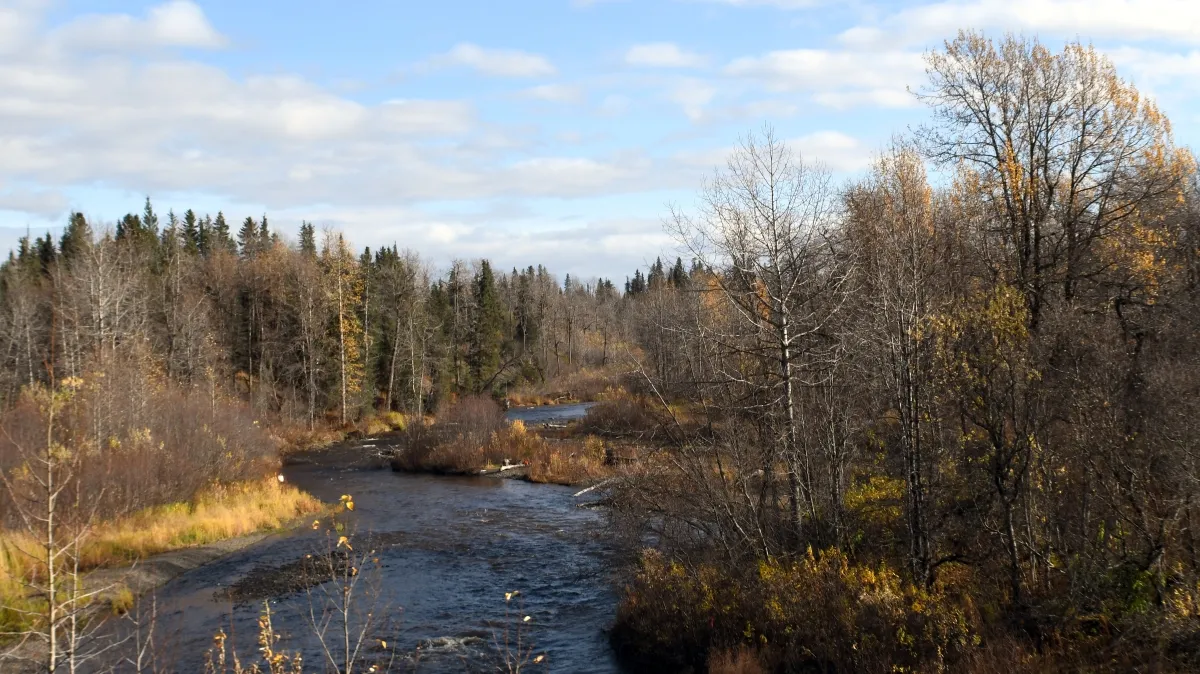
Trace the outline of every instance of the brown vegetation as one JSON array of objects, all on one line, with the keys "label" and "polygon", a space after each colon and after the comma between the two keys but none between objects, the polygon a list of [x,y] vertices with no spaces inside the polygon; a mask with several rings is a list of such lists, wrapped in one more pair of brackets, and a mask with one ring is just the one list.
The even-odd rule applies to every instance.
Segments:
[{"label": "brown vegetation", "polygon": [[21,399],[0,417],[0,470],[10,477],[10,489],[0,490],[0,523],[9,528],[20,526],[13,499],[34,499],[32,477],[20,470],[30,454],[45,446],[48,430],[52,441],[77,457],[77,475],[60,506],[67,508],[86,505],[90,517],[101,519],[114,518],[160,504],[190,501],[207,486],[258,479],[275,473],[279,463],[275,445],[263,424],[241,403],[194,390],[181,390],[131,360],[73,380],[50,428],[46,391],[29,387]]},{"label": "brown vegetation", "polygon": [[508,392],[506,397],[513,406],[538,406],[552,404],[601,401],[613,391],[614,382],[620,382],[622,373],[611,365],[606,367],[585,367],[565,372],[556,377],[540,382],[530,382]]},{"label": "brown vegetation", "polygon": [[952,671],[976,644],[973,618],[938,593],[919,590],[905,583],[897,573],[885,567],[869,568],[855,566],[841,553],[833,550],[787,562],[764,561],[742,573],[707,565],[691,569],[650,552],[643,558],[637,576],[627,590],[612,638],[621,655],[649,670],[678,671],[688,667],[703,669],[710,653],[755,647],[758,661],[767,672],[776,670],[880,672],[908,671],[918,667]]},{"label": "brown vegetation", "polygon": [[400,471],[458,474],[475,474],[509,465],[525,466],[520,476],[535,482],[579,484],[607,476],[611,472],[605,465],[605,443],[595,436],[558,438],[548,437],[528,429],[519,421],[508,424],[495,401],[481,396],[469,396],[448,407],[433,424],[411,424],[403,434],[402,448],[392,461],[393,468]]},{"label": "brown vegetation", "polygon": [[[703,667],[712,653],[752,650],[767,671],[1188,671],[1200,658],[1200,619],[1197,610],[1200,465],[1193,451],[1199,428],[1200,186],[1192,153],[1174,145],[1166,118],[1090,47],[1073,43],[1056,52],[1031,39],[963,34],[927,57],[931,124],[882,153],[867,176],[839,191],[825,172],[793,155],[771,132],[747,139],[705,189],[694,213],[674,212],[671,231],[700,261],[685,283],[667,282],[659,272],[633,302],[645,389],[685,408],[699,423],[670,428],[672,448],[608,487],[618,535],[635,546],[652,539],[660,555],[646,556],[621,608],[613,639],[631,658],[666,668]],[[931,166],[953,178],[936,187],[925,175]]]}]

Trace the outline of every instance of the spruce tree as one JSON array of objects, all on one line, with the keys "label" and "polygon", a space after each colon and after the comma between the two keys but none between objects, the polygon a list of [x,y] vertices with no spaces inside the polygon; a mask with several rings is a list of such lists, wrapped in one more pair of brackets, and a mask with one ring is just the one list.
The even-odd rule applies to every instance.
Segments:
[{"label": "spruce tree", "polygon": [[135,242],[141,239],[143,235],[143,231],[140,216],[130,213],[124,216],[117,224],[115,235],[116,240],[120,241]]},{"label": "spruce tree", "polygon": [[661,258],[657,258],[655,263],[651,266],[647,280],[647,285],[648,289],[653,289],[657,288],[664,283],[666,279],[663,264]]},{"label": "spruce tree", "polygon": [[159,234],[158,229],[159,220],[153,208],[150,197],[146,196],[143,215],[141,219],[141,224],[147,236],[156,238]]},{"label": "spruce tree", "polygon": [[193,255],[198,253],[200,249],[200,235],[198,219],[196,215],[192,209],[188,209],[184,214],[182,235],[185,251]]},{"label": "spruce tree", "polygon": [[45,236],[37,239],[35,243],[35,248],[40,267],[43,273],[49,273],[50,269],[56,260],[57,252],[51,235],[48,231]]},{"label": "spruce tree", "polygon": [[677,257],[676,262],[670,274],[669,279],[671,286],[678,288],[682,288],[686,286],[689,279],[688,274],[685,270],[681,258]]},{"label": "spruce tree", "polygon": [[315,258],[317,253],[317,249],[315,241],[315,234],[314,227],[310,222],[302,221],[300,228],[300,251],[305,255],[311,258]]},{"label": "spruce tree", "polygon": [[160,237],[160,247],[164,252],[169,254],[174,252],[177,248],[180,242],[181,234],[179,221],[172,208],[168,213],[168,222],[167,227],[162,230]]},{"label": "spruce tree", "polygon": [[209,215],[206,214],[203,220],[200,221],[198,228],[197,247],[200,254],[207,257],[211,252],[213,239],[213,224]]},{"label": "spruce tree", "polygon": [[475,314],[471,334],[468,358],[471,388],[482,394],[489,385],[493,384],[501,364],[501,350],[505,333],[503,309],[496,286],[496,281],[489,262],[484,259],[474,281]]},{"label": "spruce tree", "polygon": [[260,251],[268,249],[271,245],[273,241],[271,233],[268,224],[268,220],[266,215],[264,212],[259,229],[259,249]]},{"label": "spruce tree", "polygon": [[222,212],[219,211],[217,216],[213,225],[213,250],[223,249],[236,254],[236,246],[232,239],[229,226]]},{"label": "spruce tree", "polygon": [[247,216],[243,223],[238,235],[238,242],[242,256],[246,258],[254,257],[258,252],[260,248],[260,234],[258,225],[251,216]]},{"label": "spruce tree", "polygon": [[71,216],[61,238],[59,246],[61,257],[68,261],[77,258],[92,242],[92,232],[90,226],[82,213],[74,212]]}]

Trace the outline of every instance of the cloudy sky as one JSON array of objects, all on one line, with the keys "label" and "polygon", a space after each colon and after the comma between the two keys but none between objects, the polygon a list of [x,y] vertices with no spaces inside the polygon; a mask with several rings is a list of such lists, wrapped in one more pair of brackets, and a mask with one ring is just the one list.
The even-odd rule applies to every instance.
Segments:
[{"label": "cloudy sky", "polygon": [[274,225],[291,236],[302,219],[345,230],[358,246],[398,243],[443,264],[453,257],[489,257],[503,266],[545,263],[558,273],[622,277],[672,246],[660,229],[668,203],[690,204],[696,189],[740,135],[768,121],[808,159],[821,160],[842,177],[852,177],[891,136],[923,121],[925,112],[907,91],[923,81],[921,53],[963,28],[1031,33],[1052,44],[1075,38],[1096,43],[1144,91],[1152,93],[1175,123],[1178,142],[1194,145],[1200,126],[1200,3],[1195,0],[953,0],[932,3],[813,0],[362,0],[342,3],[310,0],[0,0],[0,248],[7,250],[23,232],[59,231],[70,209],[109,223],[152,197],[159,211],[193,209],[238,219],[266,212]]}]

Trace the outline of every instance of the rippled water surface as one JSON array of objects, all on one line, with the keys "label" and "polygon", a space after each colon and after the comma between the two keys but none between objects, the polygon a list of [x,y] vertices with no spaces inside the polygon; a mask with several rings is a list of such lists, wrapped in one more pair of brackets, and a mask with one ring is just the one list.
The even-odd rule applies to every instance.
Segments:
[{"label": "rippled water surface", "polygon": [[[618,672],[603,631],[612,617],[616,599],[605,569],[606,549],[599,512],[578,508],[574,489],[491,478],[416,476],[363,468],[342,468],[367,449],[349,447],[315,464],[285,468],[288,480],[330,503],[343,494],[352,494],[357,508],[348,523],[360,540],[371,531],[382,567],[382,589],[398,611],[399,626],[387,633],[405,652],[425,643],[418,672],[492,671],[493,642],[504,621],[505,591],[520,590],[537,652],[546,652],[551,672]],[[242,653],[252,653],[261,600],[238,606],[218,597],[221,590],[253,573],[292,563],[322,546],[321,533],[305,529],[271,538],[214,563],[182,575],[157,591],[161,619],[175,635],[173,649],[181,654],[178,671],[198,671],[217,626],[232,630]],[[288,638],[288,648],[302,648],[310,664],[320,661],[305,618],[309,603],[304,593],[272,598],[276,630]],[[586,407],[566,406],[511,410],[509,415],[532,424],[581,416]]]},{"label": "rippled water surface", "polygon": [[507,413],[508,420],[520,420],[527,423],[565,422],[571,420],[582,418],[594,403],[577,403],[573,404],[532,407],[521,407],[510,409]]}]

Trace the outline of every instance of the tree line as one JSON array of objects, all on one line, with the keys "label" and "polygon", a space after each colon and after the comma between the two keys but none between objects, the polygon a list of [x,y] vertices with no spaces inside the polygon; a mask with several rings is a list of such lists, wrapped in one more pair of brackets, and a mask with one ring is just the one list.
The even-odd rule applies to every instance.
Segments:
[{"label": "tree line", "polygon": [[417,254],[395,246],[354,251],[343,234],[302,223],[297,241],[285,242],[264,217],[247,217],[233,234],[223,215],[199,217],[193,210],[160,218],[148,197],[142,213],[123,216],[113,228],[96,225],[74,212],[60,237],[23,238],[0,267],[0,405],[9,407],[25,387],[56,377],[81,377],[131,353],[181,387],[209,386],[235,392],[257,408],[314,424],[330,420],[344,425],[366,412],[394,410],[424,414],[446,398],[465,393],[493,393],[586,366],[602,366],[611,360],[622,329],[619,291],[609,279],[580,282],[567,275],[561,282],[542,265],[502,272],[486,261],[455,262],[441,274]]}]

